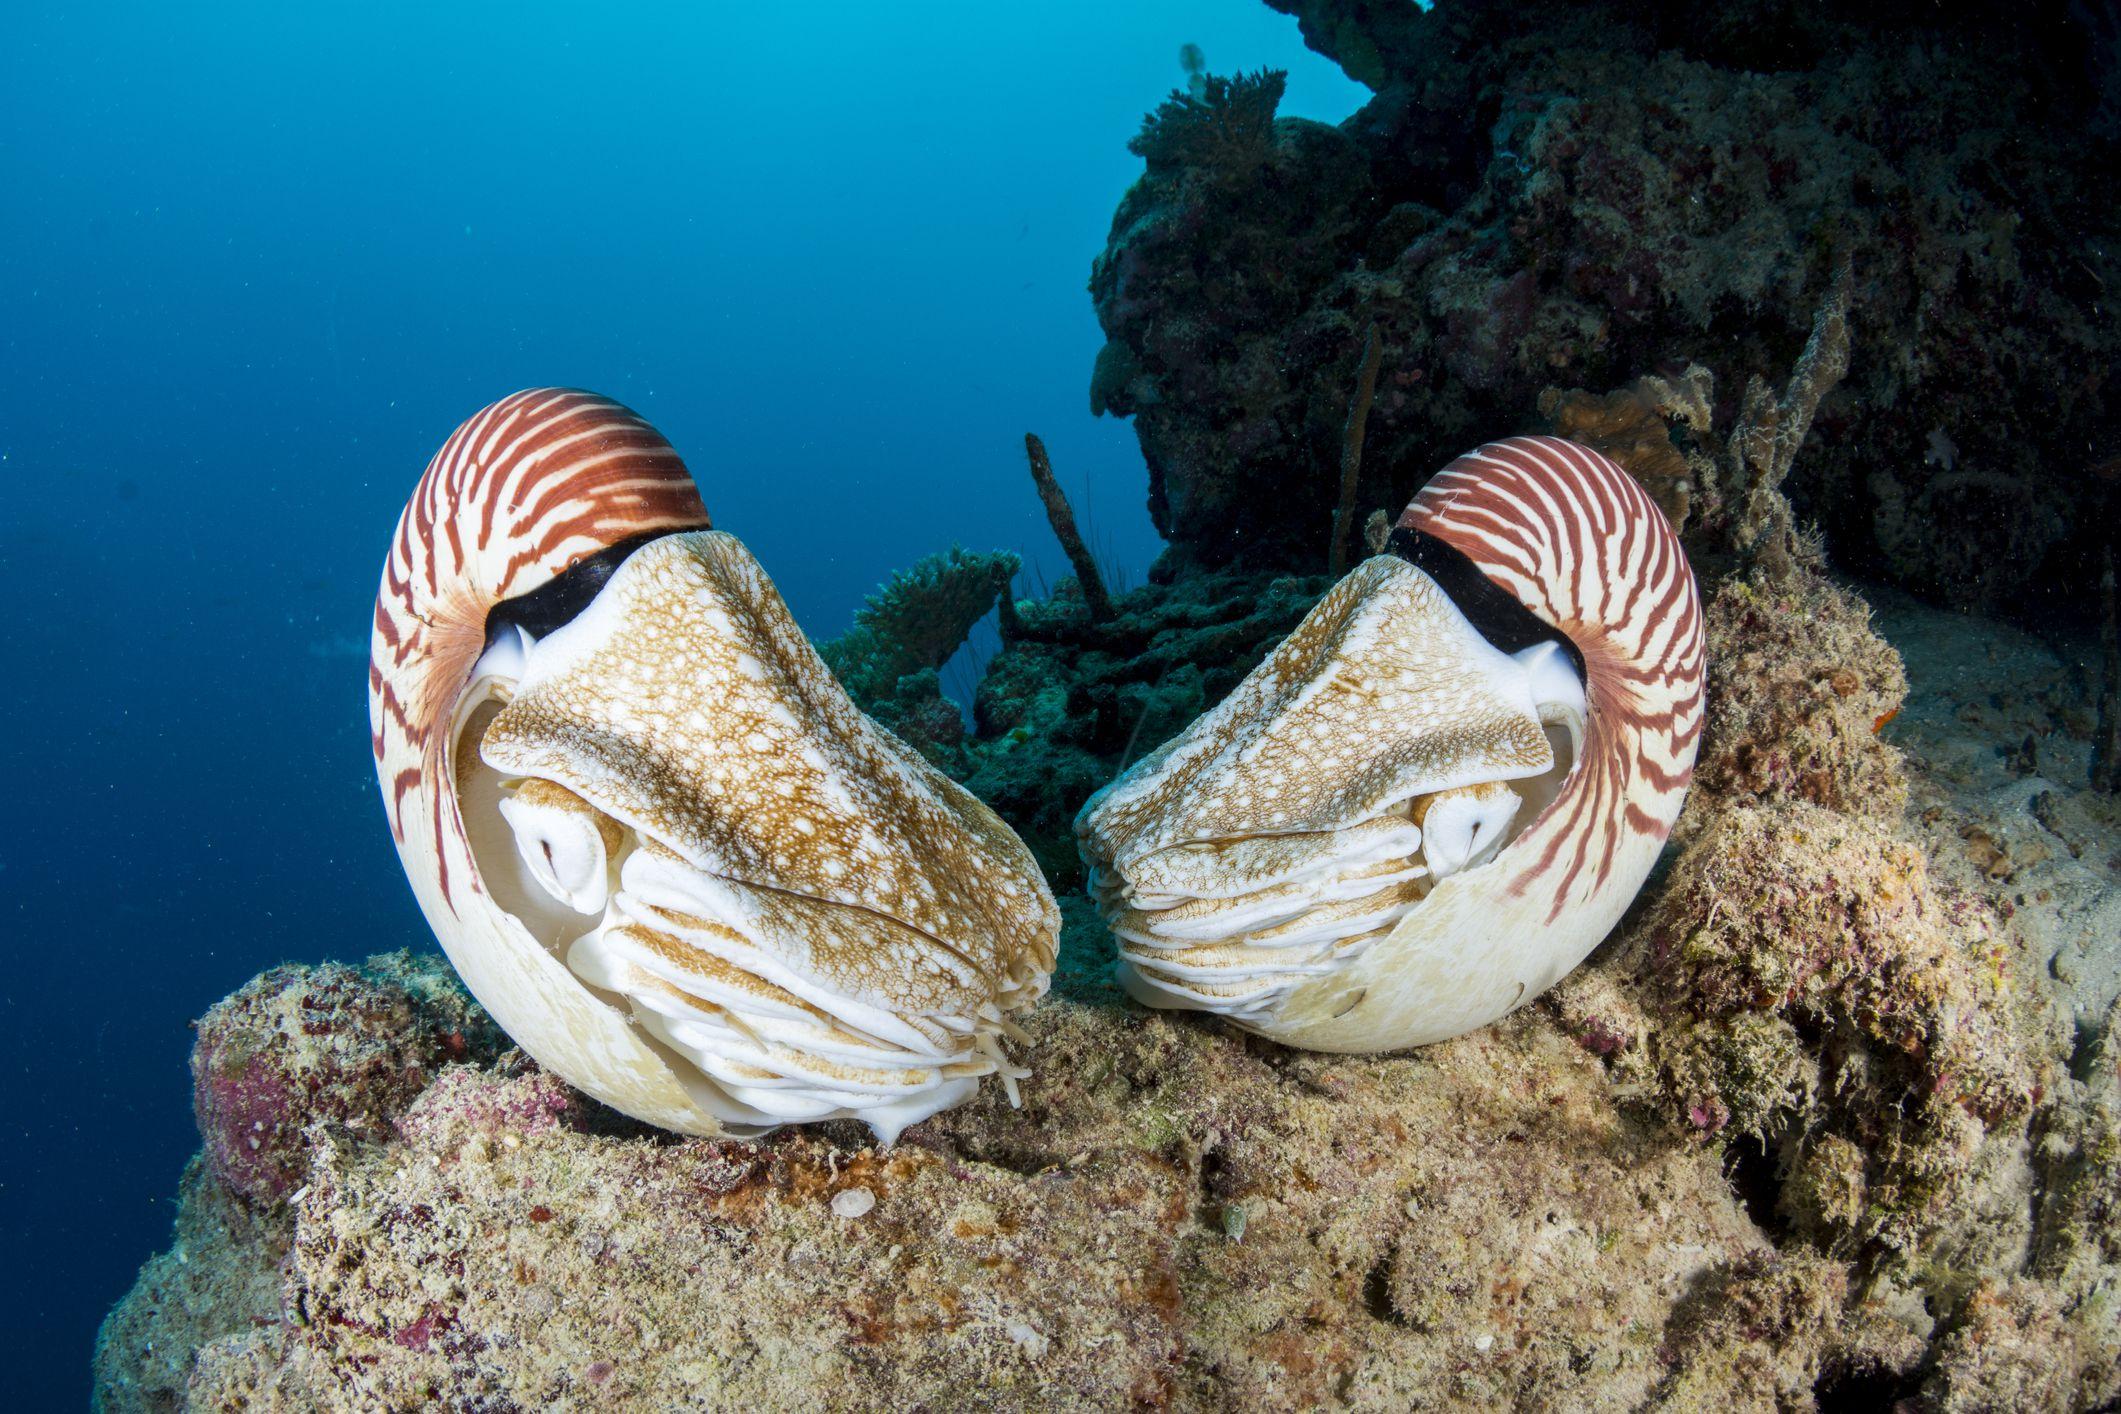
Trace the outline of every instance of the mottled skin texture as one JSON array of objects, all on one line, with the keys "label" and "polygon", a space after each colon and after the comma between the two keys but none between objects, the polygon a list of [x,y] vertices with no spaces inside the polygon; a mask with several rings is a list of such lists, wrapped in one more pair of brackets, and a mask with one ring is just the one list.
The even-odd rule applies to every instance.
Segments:
[{"label": "mottled skin texture", "polygon": [[[789,1069],[867,1094],[923,1088],[955,1075],[992,1070],[1005,1016],[1042,996],[1054,959],[1059,915],[1028,851],[992,812],[857,709],[812,648],[755,560],[732,536],[706,532],[665,537],[634,553],[584,615],[540,644],[527,673],[482,736],[481,760],[506,776],[559,784],[641,841],[624,865],[614,921],[628,924],[588,980],[630,998],[677,1005],[684,1019],[744,1032],[744,1049],[729,1055],[739,1079],[768,1082]],[[907,1046],[935,1064],[895,1070],[884,1052]],[[869,1012],[887,1013],[907,1030],[894,1041]],[[776,1032],[764,1055],[749,1043],[763,1029]]]},{"label": "mottled skin texture", "polygon": [[[1579,963],[1616,924],[1653,865],[1686,797],[1701,725],[1704,671],[1700,607],[1691,569],[1664,513],[1621,467],[1593,449],[1548,436],[1493,442],[1453,461],[1415,498],[1400,522],[1408,553],[1462,556],[1468,602],[1498,591],[1570,643],[1573,660],[1551,643],[1526,648],[1516,663],[1485,641],[1427,572],[1393,555],[1376,557],[1350,574],[1230,698],[1088,805],[1079,826],[1086,861],[1112,875],[1097,884],[1137,996],[1151,1003],[1215,1010],[1278,1040],[1319,1049],[1369,1052],[1434,1042],[1486,1023],[1538,995]],[[1229,899],[1230,928],[1180,953],[1151,936],[1160,899],[1145,900],[1131,869],[1171,847],[1299,831],[1329,852],[1342,831],[1394,804],[1419,813],[1435,791],[1536,776],[1555,763],[1546,730],[1566,729],[1575,756],[1499,854],[1453,873],[1400,850],[1405,865],[1426,867],[1428,879],[1359,874],[1337,881],[1327,906],[1346,909],[1359,883],[1402,891],[1377,897],[1360,922],[1318,910],[1271,934],[1248,932],[1262,899],[1240,894],[1251,865],[1243,850],[1199,851],[1194,876],[1174,892],[1194,900]]]},{"label": "mottled skin texture", "polygon": [[1122,868],[1173,845],[1240,836],[1330,831],[1365,818],[1394,801],[1476,781],[1536,774],[1553,762],[1538,718],[1502,691],[1489,670],[1495,655],[1431,579],[1401,560],[1378,556],[1349,573],[1239,688],[1216,709],[1138,763],[1083,817],[1084,836],[1098,857]]},{"label": "mottled skin texture", "polygon": [[1271,903],[1305,870],[1328,869],[1346,901],[1321,905],[1354,916],[1417,904],[1428,884],[1386,861],[1352,872],[1326,861],[1367,833],[1412,835],[1405,802],[1437,791],[1541,773],[1555,761],[1536,709],[1511,661],[1488,645],[1424,573],[1393,557],[1377,557],[1351,572],[1228,699],[1143,760],[1087,807],[1077,827],[1085,859],[1114,885],[1123,879],[1136,895],[1190,898],[1194,903],[1113,912],[1115,928],[1210,930],[1202,942],[1186,949],[1121,943],[1128,966],[1208,970],[1191,988],[1211,1010],[1243,1005],[1250,1023],[1275,1033],[1272,1016],[1254,1017],[1304,980],[1299,968],[1344,963],[1391,930],[1389,920],[1332,943],[1287,945],[1278,930],[1215,922]]},{"label": "mottled skin texture", "polygon": [[830,931],[774,930],[816,980],[884,1006],[977,1006],[996,997],[1006,980],[1049,971],[1059,918],[1028,853],[993,813],[858,711],[810,646],[756,561],[732,536],[704,532],[663,538],[633,555],[588,618],[561,634],[612,626],[575,652],[549,640],[565,657],[524,682],[482,738],[481,758],[504,773],[555,780],[715,876],[786,897],[768,905],[796,909],[805,901],[843,906],[821,916]]}]

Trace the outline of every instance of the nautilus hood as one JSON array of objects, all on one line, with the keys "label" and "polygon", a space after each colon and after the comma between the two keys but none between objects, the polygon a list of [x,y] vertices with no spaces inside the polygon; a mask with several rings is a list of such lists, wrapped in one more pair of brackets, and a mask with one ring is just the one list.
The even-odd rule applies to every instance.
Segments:
[{"label": "nautilus hood", "polygon": [[1321,1049],[1371,1051],[1435,1041],[1490,1021],[1551,985],[1603,938],[1639,887],[1681,807],[1699,730],[1702,678],[1699,603],[1683,556],[1663,515],[1622,469],[1591,450],[1550,438],[1494,443],[1452,464],[1410,506],[1389,552],[1354,569],[1227,699],[1093,798],[1077,819],[1078,840],[1131,993],[1152,1005],[1215,1011],[1270,1036]]}]

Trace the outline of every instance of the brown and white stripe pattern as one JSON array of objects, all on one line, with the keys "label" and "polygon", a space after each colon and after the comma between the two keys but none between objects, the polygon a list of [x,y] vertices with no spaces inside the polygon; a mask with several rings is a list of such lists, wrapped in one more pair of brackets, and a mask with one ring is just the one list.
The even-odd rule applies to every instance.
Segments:
[{"label": "brown and white stripe pattern", "polygon": [[1583,658],[1588,712],[1581,756],[1564,790],[1526,830],[1521,868],[1508,887],[1519,897],[1538,887],[1552,898],[1549,922],[1583,895],[1604,888],[1628,840],[1662,843],[1678,817],[1692,772],[1702,720],[1705,671],[1702,614],[1695,582],[1676,535],[1659,508],[1624,469],[1591,448],[1552,437],[1523,436],[1490,443],[1453,461],[1414,498],[1399,523],[1444,541],[1572,642]]},{"label": "brown and white stripe pattern", "polygon": [[460,694],[484,648],[488,615],[497,604],[530,593],[601,550],[642,535],[708,527],[709,519],[695,483],[673,448],[644,420],[617,402],[580,390],[541,388],[516,393],[484,408],[460,425],[430,462],[398,522],[375,603],[369,683],[372,748],[394,836],[403,848],[409,831],[430,830],[441,898],[455,909],[454,885],[479,888],[475,870],[451,870],[469,855],[443,748]]}]

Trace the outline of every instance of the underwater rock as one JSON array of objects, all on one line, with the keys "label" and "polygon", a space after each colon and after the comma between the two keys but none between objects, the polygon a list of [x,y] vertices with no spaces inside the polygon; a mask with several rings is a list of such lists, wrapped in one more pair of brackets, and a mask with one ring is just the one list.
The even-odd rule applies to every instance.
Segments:
[{"label": "underwater rock", "polygon": [[[1396,1057],[1325,1057],[1287,1050],[1200,1019],[1134,1011],[1109,982],[1110,943],[1088,900],[1070,890],[1055,995],[1023,1017],[1040,1063],[1013,1111],[997,1090],[912,1128],[888,1151],[842,1122],[754,1141],[675,1141],[616,1119],[516,1057],[432,1068],[418,1094],[380,1070],[355,1122],[314,1124],[300,1199],[277,1207],[233,1204],[207,1168],[187,1182],[176,1254],[156,1258],[108,1323],[97,1375],[104,1408],[634,1403],[777,1406],[791,1388],[848,1390],[850,1407],[959,1404],[972,1389],[993,1408],[1144,1403],[1194,1409],[1418,1406],[1795,1407],[1861,1392],[1969,1408],[2021,1400],[2084,1408],[2115,1397],[2121,1349],[2121,1075],[2109,1017],[2075,1035],[2028,923],[2050,905],[2013,899],[1971,862],[1958,811],[1930,780],[1932,751],[1904,758],[1878,731],[1905,695],[1904,670],[1857,595],[1798,563],[1784,579],[1724,578],[1707,596],[1712,705],[1694,792],[1667,865],[1614,939],[1544,1000],[1468,1037]],[[1322,580],[1202,572],[1177,558],[1097,624],[1077,597],[1028,604],[984,683],[967,768],[1066,841],[1067,801],[1226,692],[1324,588]],[[404,1034],[390,1008],[351,1011]]]},{"label": "underwater rock", "polygon": [[282,1263],[288,1254],[291,1226],[283,1209],[259,1208],[215,1177],[202,1154],[188,1164],[180,1184],[171,1247],[147,1261],[128,1296],[109,1315],[98,1333],[92,1358],[96,1408],[106,1414],[142,1414],[183,1408],[197,1350],[210,1342],[281,1321]]},{"label": "underwater rock", "polygon": [[860,1389],[862,1407],[950,1404],[973,1388],[992,1406],[1294,1407],[1340,1396],[1362,1405],[1507,1398],[1512,1391],[1636,1402],[1661,1376],[1652,1334],[1696,1279],[1763,1246],[1706,1152],[1666,1142],[1616,1106],[1599,1063],[1533,1014],[1430,1052],[1354,1066],[1262,1047],[1233,1034],[1068,1000],[1038,1009],[1028,1024],[1053,1081],[1028,1086],[1023,1114],[990,1096],[916,1127],[895,1150],[866,1149],[848,1125],[751,1144],[588,1133],[546,1120],[539,1077],[453,1068],[385,1134],[330,1133],[294,1211],[282,1305],[208,1331],[151,1307],[146,1280],[116,1321],[199,1351],[188,1389],[192,1408],[233,1407],[294,1388],[336,1407],[549,1403],[594,1397],[661,1405],[778,1407],[791,1389]]},{"label": "underwater rock", "polygon": [[[1805,572],[1778,583],[1759,575],[1727,578],[1708,595],[1706,629],[1716,673],[1707,708],[1696,782],[1704,806],[1798,800],[1848,814],[1895,819],[1908,796],[1905,770],[1899,755],[1878,734],[1900,712],[1909,691],[1902,656],[1872,628],[1869,608],[1859,596],[1817,573]],[[1704,807],[1688,817],[1696,825],[1709,813]]]},{"label": "underwater rock", "polygon": [[308,1127],[322,1120],[360,1130],[375,1127],[421,1092],[442,1066],[452,1061],[493,1058],[507,1043],[439,957],[401,952],[372,958],[358,969],[334,963],[275,967],[215,1006],[197,1023],[192,1059],[194,1107],[207,1167],[232,1192],[256,1205],[277,1206],[303,1182],[308,1168]]},{"label": "underwater rock", "polygon": [[1906,819],[1907,766],[1876,734],[1898,710],[1907,687],[1899,656],[1876,635],[1862,600],[1802,568],[1773,586],[1763,572],[1728,579],[1712,594],[1708,619],[1714,693],[1695,788],[1664,882],[1632,927],[1559,990],[1564,1020],[1600,1015],[1581,995],[1625,994],[1635,1008],[1614,1055],[1617,1069],[1658,1090],[1669,1117],[1753,1165],[1757,1211],[1776,1213],[1778,1229],[1876,1273],[1914,1274],[1946,1250],[1962,1265],[2008,1272],[2023,1257],[2030,1115],[2053,1088],[2062,1057],[2035,953],[2007,922],[2008,910],[1954,864],[1949,845]]},{"label": "underwater rock", "polygon": [[[1787,484],[1800,517],[1822,528],[1841,565],[1967,605],[2011,601],[2046,588],[2079,590],[2096,579],[2094,464],[2113,456],[2115,326],[2092,313],[2121,278],[2114,163],[2092,177],[2045,154],[2077,149],[2090,106],[2083,37],[2063,12],[1877,11],[1741,4],[1710,14],[1674,3],[1372,5],[1356,0],[1283,0],[1310,42],[1378,95],[1338,128],[1281,118],[1265,159],[1234,166],[1205,151],[1152,163],[1120,204],[1090,282],[1107,343],[1093,373],[1092,405],[1132,419],[1151,472],[1151,512],[1165,535],[1203,561],[1307,571],[1326,562],[1341,433],[1368,327],[1385,340],[1357,506],[1396,508],[1447,456],[1500,428],[1516,429],[1543,386],[1607,388],[1675,357],[1716,370],[1733,396],[1756,374],[1780,382],[1845,259],[1853,275],[1851,338],[1865,356],[1818,412],[1828,432]],[[1940,430],[1957,454],[1926,459]]]}]

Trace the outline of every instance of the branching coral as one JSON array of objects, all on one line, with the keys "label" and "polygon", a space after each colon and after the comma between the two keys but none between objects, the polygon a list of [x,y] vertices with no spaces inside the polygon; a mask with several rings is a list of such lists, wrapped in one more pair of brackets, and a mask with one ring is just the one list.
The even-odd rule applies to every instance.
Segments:
[{"label": "branching coral", "polygon": [[866,601],[848,632],[819,646],[819,652],[858,705],[940,765],[951,766],[964,733],[961,715],[942,695],[938,670],[961,648],[974,626],[1008,596],[1009,584],[1022,565],[1019,557],[1010,552],[973,553],[954,546],[898,572]]},{"label": "branching coral", "polygon": [[1340,494],[1334,521],[1329,560],[1330,572],[1337,576],[1346,570],[1349,551],[1348,541],[1354,523],[1355,503],[1368,417],[1373,400],[1382,351],[1380,332],[1373,323],[1366,334],[1342,442]]},{"label": "branching coral", "polygon": [[1758,562],[1772,579],[1787,579],[1800,551],[1788,500],[1782,489],[1823,399],[1845,375],[1849,366],[1849,308],[1852,285],[1851,266],[1844,260],[1814,321],[1812,333],[1780,398],[1757,376],[1749,380],[1730,444],[1730,485],[1737,508],[1732,540],[1741,557]]},{"label": "branching coral", "polygon": [[1094,621],[1080,597],[1066,596],[1018,605],[1019,621],[981,683],[976,698],[977,739],[968,745],[963,780],[1024,836],[1059,893],[1070,893],[1082,878],[1071,823],[1084,800],[1128,763],[1161,743],[1226,695],[1304,615],[1331,581],[1322,576],[1251,579],[1240,576],[1192,576],[1175,583],[1153,584],[1117,598],[1111,618]]},{"label": "branching coral", "polygon": [[973,626],[992,609],[1022,565],[1020,559],[1010,552],[974,553],[955,546],[946,551],[928,556],[896,574],[866,600],[849,631],[818,649],[856,702],[866,709],[891,697],[902,677],[941,667],[963,643]]},{"label": "branching coral", "polygon": [[1243,179],[1272,156],[1275,147],[1274,116],[1286,87],[1285,71],[1265,69],[1250,74],[1201,76],[1196,91],[1176,90],[1145,119],[1141,130],[1128,144],[1129,150],[1146,161],[1152,170],[1194,170],[1221,182]]},{"label": "branching coral", "polygon": [[1028,466],[1050,526],[1076,572],[1078,588],[1094,621],[1109,618],[1112,613],[1111,600],[1096,560],[1078,530],[1073,512],[1052,469],[1050,458],[1041,439],[1027,432],[1025,439]]}]

